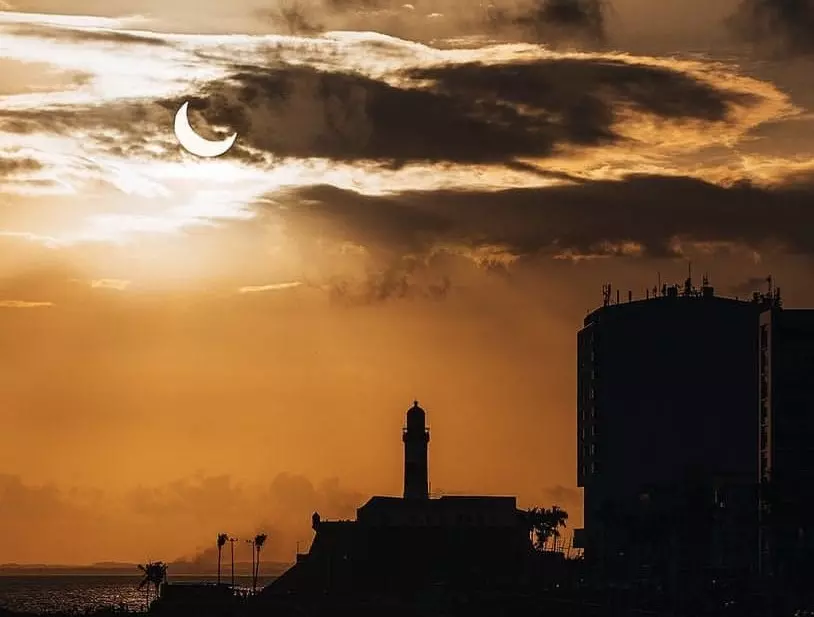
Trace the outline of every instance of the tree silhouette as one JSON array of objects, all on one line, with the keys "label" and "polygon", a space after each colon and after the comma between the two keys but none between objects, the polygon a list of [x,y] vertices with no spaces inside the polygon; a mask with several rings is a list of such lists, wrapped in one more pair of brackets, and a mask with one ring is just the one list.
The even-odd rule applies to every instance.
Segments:
[{"label": "tree silhouette", "polygon": [[260,554],[262,548],[268,536],[264,533],[261,533],[256,535],[253,541],[254,549],[256,553],[256,560],[253,564],[254,568],[253,575],[253,590],[255,593],[259,576]]},{"label": "tree silhouette", "polygon": [[526,514],[526,518],[531,538],[535,548],[540,551],[544,550],[549,539],[554,538],[560,538],[560,533],[559,528],[567,525],[568,513],[555,505],[549,509],[536,507],[528,510]]},{"label": "tree silhouette", "polygon": [[150,598],[150,585],[155,586],[156,594],[158,598],[160,587],[166,581],[167,565],[163,562],[159,561],[157,562],[149,562],[145,565],[138,565],[139,570],[143,572],[144,576],[138,587],[139,590],[145,587],[146,591],[147,605],[149,608]]},{"label": "tree silhouette", "polygon": [[224,533],[219,533],[217,537],[218,563],[218,577],[217,581],[219,585],[221,582],[221,571],[222,553],[222,549],[226,542],[228,538],[228,534]]}]

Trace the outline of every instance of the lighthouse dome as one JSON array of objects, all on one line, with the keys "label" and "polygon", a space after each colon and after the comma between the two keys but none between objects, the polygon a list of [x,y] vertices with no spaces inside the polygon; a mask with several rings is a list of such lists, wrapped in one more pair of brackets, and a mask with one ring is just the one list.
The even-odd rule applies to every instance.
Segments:
[{"label": "lighthouse dome", "polygon": [[414,428],[423,429],[425,426],[425,420],[426,414],[423,408],[419,407],[418,401],[414,401],[413,405],[407,412],[407,429]]}]

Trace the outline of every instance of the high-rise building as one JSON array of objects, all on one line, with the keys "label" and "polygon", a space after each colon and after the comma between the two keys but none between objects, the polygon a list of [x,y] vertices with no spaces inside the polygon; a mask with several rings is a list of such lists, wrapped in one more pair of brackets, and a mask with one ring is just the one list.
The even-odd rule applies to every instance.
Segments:
[{"label": "high-rise building", "polygon": [[604,580],[616,577],[674,581],[687,573],[702,573],[707,568],[752,568],[757,557],[757,472],[758,409],[754,403],[758,379],[756,331],[761,302],[716,297],[706,280],[699,291],[688,279],[683,288],[665,286],[643,301],[612,302],[610,286],[605,289],[605,305],[589,314],[578,336],[578,372],[577,465],[578,485],[584,488],[584,544],[586,560]]},{"label": "high-rise building", "polygon": [[785,310],[777,301],[761,313],[759,329],[760,373],[759,396],[760,436],[759,448],[760,498],[760,569],[762,573],[784,579],[806,571],[810,572],[814,547],[814,310]]}]

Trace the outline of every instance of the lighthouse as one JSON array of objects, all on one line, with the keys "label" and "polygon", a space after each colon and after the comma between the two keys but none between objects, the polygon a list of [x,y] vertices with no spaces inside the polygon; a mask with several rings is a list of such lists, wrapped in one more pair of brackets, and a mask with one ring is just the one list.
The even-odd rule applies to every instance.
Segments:
[{"label": "lighthouse", "polygon": [[407,412],[406,428],[403,429],[403,438],[405,455],[404,476],[404,499],[429,499],[428,472],[428,453],[429,431],[426,427],[425,421],[426,413],[415,400],[413,405]]}]

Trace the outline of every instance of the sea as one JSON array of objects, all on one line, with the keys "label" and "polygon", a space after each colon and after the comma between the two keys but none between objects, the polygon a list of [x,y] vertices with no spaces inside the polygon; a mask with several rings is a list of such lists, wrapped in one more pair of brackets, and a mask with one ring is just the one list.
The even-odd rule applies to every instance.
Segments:
[{"label": "sea", "polygon": [[[94,574],[71,574],[43,575],[0,575],[0,608],[16,611],[42,614],[55,612],[82,613],[102,608],[118,607],[133,611],[144,610],[147,598],[145,589],[137,589],[142,577],[119,574],[106,575]],[[215,582],[217,578],[191,576],[172,576],[169,581],[208,581]],[[251,587],[251,576],[235,576],[235,585],[247,590]],[[268,584],[275,578],[260,576],[259,586]],[[230,582],[232,578],[225,576],[221,581]],[[154,598],[154,589],[150,590],[150,598]]]}]

